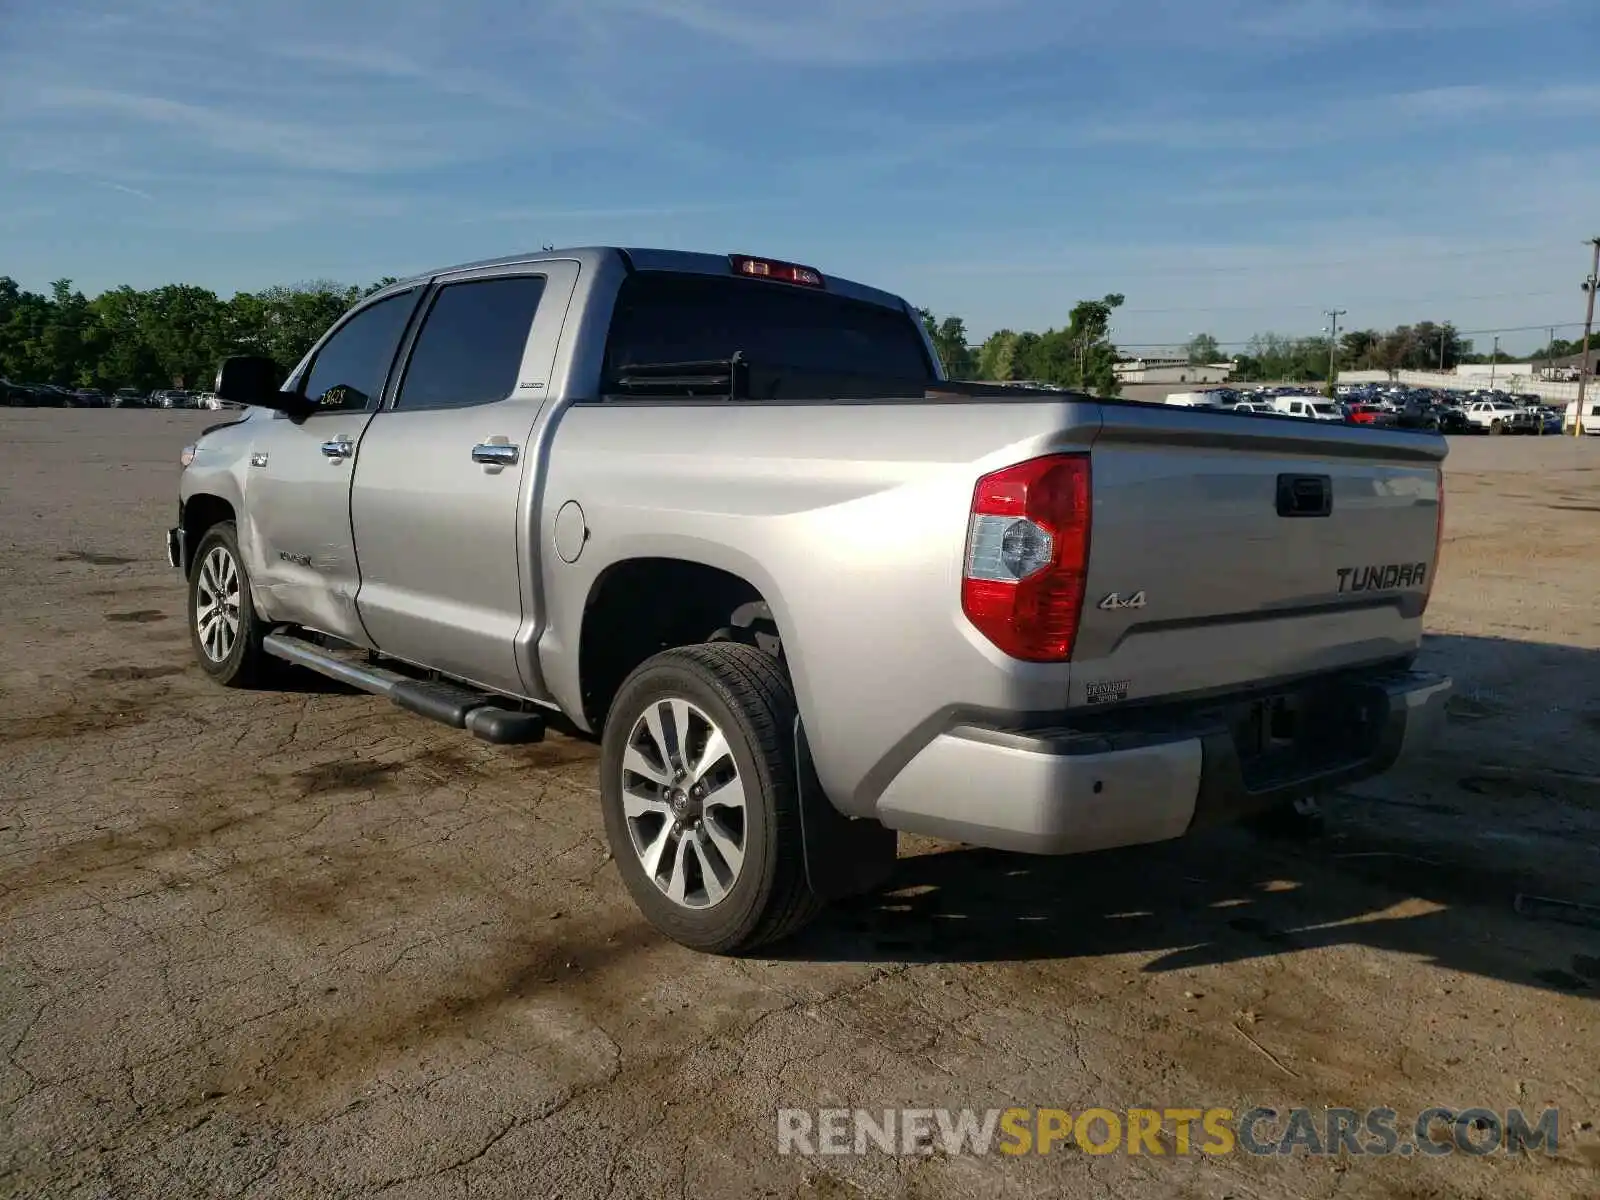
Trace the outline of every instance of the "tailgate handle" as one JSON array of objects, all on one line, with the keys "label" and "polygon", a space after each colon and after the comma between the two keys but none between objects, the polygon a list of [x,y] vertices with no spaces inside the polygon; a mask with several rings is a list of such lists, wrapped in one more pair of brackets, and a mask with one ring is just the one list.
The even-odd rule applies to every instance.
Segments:
[{"label": "tailgate handle", "polygon": [[1278,516],[1287,517],[1326,517],[1331,514],[1333,494],[1331,477],[1326,475],[1304,475],[1280,474],[1277,478],[1277,491],[1276,504]]}]

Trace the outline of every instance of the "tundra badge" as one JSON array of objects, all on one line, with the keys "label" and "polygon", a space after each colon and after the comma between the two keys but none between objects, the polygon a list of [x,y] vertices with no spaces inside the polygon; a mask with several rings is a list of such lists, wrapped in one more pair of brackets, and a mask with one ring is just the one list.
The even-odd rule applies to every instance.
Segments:
[{"label": "tundra badge", "polygon": [[1420,587],[1426,583],[1428,565],[1424,562],[1338,568],[1338,593]]}]

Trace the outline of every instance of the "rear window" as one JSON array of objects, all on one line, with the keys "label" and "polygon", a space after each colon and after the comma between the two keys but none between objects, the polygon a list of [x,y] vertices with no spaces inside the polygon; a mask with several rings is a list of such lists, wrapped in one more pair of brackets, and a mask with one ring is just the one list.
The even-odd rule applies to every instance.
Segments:
[{"label": "rear window", "polygon": [[728,360],[741,351],[749,365],[749,394],[758,399],[848,398],[888,395],[920,396],[934,377],[916,321],[904,311],[791,285],[738,278],[639,271],[622,285],[612,320],[606,355],[606,389],[628,368],[650,364]]}]

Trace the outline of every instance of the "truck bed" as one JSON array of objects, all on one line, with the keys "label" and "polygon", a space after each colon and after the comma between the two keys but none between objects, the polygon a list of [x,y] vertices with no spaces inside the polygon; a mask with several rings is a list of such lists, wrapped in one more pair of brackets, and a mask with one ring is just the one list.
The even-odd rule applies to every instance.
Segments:
[{"label": "truck bed", "polygon": [[[848,401],[598,400],[566,409],[553,435],[542,519],[548,529],[565,500],[580,502],[594,540],[551,593],[541,654],[555,698],[579,711],[577,650],[554,632],[580,623],[583,598],[611,563],[642,553],[670,553],[750,580],[773,610],[822,782],[836,805],[851,815],[873,815],[876,798],[930,735],[956,721],[1069,720],[1073,711],[1165,701],[1407,657],[1420,645],[1421,615],[1433,568],[1442,438],[967,384],[937,384],[922,397]],[[963,613],[961,585],[975,485],[986,472],[1060,452],[1089,455],[1093,501],[1087,586],[1077,644],[1067,662],[1018,662],[984,638]],[[1277,490],[1281,476],[1322,478],[1333,500],[1327,516],[1279,516]],[[1100,606],[1115,592],[1129,607]]]}]

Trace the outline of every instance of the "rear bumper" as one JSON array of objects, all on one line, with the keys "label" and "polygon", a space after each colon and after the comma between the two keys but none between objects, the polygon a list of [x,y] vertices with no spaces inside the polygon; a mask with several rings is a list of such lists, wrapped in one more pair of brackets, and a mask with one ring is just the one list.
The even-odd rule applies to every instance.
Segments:
[{"label": "rear bumper", "polygon": [[1260,754],[1241,753],[1238,715],[1261,700],[1212,704],[1185,712],[1101,719],[1095,728],[1008,730],[967,724],[939,732],[910,760],[879,797],[876,816],[888,827],[988,847],[1036,854],[1067,854],[1164,840],[1266,809],[1283,801],[1380,773],[1437,735],[1452,686],[1448,677],[1405,671],[1323,681],[1293,694],[1311,699],[1328,726],[1315,728],[1314,744]]}]

